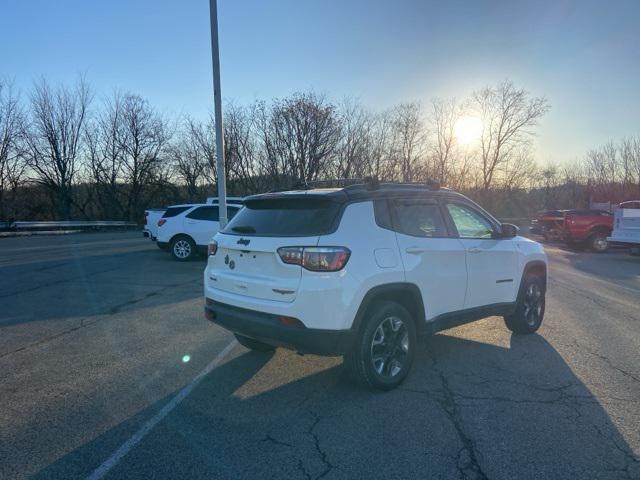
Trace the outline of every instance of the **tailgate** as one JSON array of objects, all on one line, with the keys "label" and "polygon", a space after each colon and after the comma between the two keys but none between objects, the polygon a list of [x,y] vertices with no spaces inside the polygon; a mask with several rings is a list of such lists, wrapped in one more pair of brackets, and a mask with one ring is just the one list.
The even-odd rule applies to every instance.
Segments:
[{"label": "tailgate", "polygon": [[309,237],[270,237],[242,236],[227,234],[220,234],[216,236],[218,244],[217,254],[208,258],[207,279],[209,286],[223,291],[260,299],[287,302],[295,301],[300,284],[302,267],[298,265],[284,264],[277,253],[278,248],[288,246],[310,246],[317,245],[319,236]]}]

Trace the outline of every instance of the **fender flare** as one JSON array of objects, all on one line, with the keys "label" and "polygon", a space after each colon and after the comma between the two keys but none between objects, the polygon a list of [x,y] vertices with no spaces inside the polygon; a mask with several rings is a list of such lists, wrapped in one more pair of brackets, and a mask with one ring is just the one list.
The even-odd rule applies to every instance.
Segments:
[{"label": "fender flare", "polygon": [[543,285],[544,290],[546,294],[547,282],[547,273],[548,275],[547,265],[544,261],[540,260],[534,260],[527,262],[524,266],[517,297],[516,301],[520,299],[523,289],[524,284],[524,280],[529,273],[536,271],[542,271]]},{"label": "fender flare", "polygon": [[352,326],[352,330],[358,332],[361,328],[364,317],[367,310],[374,302],[382,299],[395,301],[408,308],[413,315],[418,333],[423,332],[426,328],[424,302],[419,287],[415,284],[407,282],[396,282],[376,286],[367,291],[362,300],[355,316]]},{"label": "fender flare", "polygon": [[194,239],[189,235],[185,233],[176,233],[176,234],[172,236],[168,242],[169,247],[176,238],[181,237],[185,237],[192,241],[195,246],[198,247],[198,246]]}]

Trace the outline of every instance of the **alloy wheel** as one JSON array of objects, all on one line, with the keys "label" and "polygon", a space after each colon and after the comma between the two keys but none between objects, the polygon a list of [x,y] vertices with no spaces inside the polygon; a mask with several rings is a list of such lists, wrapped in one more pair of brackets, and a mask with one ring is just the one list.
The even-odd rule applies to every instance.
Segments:
[{"label": "alloy wheel", "polygon": [[375,372],[382,377],[392,378],[399,374],[402,370],[408,358],[409,346],[409,333],[405,324],[399,317],[392,316],[386,318],[379,324],[374,333],[371,345],[371,361]]},{"label": "alloy wheel", "polygon": [[181,259],[185,259],[189,257],[191,253],[191,246],[188,241],[184,240],[179,240],[175,242],[173,250],[176,257]]},{"label": "alloy wheel", "polygon": [[540,286],[536,283],[531,283],[526,289],[524,301],[524,316],[526,321],[529,326],[534,327],[541,318],[543,310],[543,304],[544,298]]}]

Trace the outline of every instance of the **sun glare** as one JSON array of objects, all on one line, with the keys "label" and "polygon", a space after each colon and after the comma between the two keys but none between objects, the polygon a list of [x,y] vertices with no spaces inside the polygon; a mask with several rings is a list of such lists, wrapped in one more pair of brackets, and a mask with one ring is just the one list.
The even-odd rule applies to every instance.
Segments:
[{"label": "sun glare", "polygon": [[468,145],[477,141],[480,137],[482,133],[482,122],[479,117],[469,116],[462,116],[457,121],[455,125],[455,135],[458,142],[464,145]]}]

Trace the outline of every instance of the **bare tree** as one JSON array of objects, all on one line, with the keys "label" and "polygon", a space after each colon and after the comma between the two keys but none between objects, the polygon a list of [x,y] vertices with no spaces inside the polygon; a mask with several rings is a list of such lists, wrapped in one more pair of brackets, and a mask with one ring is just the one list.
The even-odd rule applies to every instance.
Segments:
[{"label": "bare tree", "polygon": [[394,180],[397,171],[396,162],[395,146],[393,145],[394,131],[393,111],[387,110],[374,116],[371,129],[371,159],[368,163],[366,171],[367,175],[383,180]]},{"label": "bare tree", "polygon": [[519,155],[523,146],[528,143],[533,133],[532,128],[537,125],[539,119],[549,111],[550,105],[545,97],[537,97],[531,98],[526,90],[516,88],[511,81],[505,81],[494,87],[487,87],[473,94],[473,103],[482,121],[482,134],[480,140],[480,151],[482,182],[482,188],[487,191],[494,183],[496,175],[504,164]]},{"label": "bare tree", "polygon": [[83,127],[87,118],[87,110],[93,97],[87,84],[81,77],[72,89],[62,86],[52,89],[44,79],[34,85],[34,90],[31,96],[31,110],[30,121],[25,134],[28,163],[36,176],[35,180],[51,191],[57,198],[59,215],[63,218],[69,218],[71,214],[73,184],[79,165],[79,160],[83,144]]},{"label": "bare tree", "polygon": [[272,120],[272,108],[267,106],[264,101],[257,101],[254,106],[254,114],[256,130],[256,136],[259,147],[257,154],[257,166],[260,176],[264,179],[266,191],[281,188],[286,188],[296,177],[289,174],[289,159],[283,156],[278,153],[278,142],[276,141],[275,126]]},{"label": "bare tree", "polygon": [[89,121],[85,129],[85,135],[87,146],[89,176],[95,185],[95,194],[103,215],[113,218],[126,218],[128,214],[125,203],[122,198],[123,190],[123,172],[124,152],[120,138],[120,131],[122,127],[123,107],[123,100],[122,95],[116,92],[112,98],[104,100],[101,111],[96,118]]},{"label": "bare tree", "polygon": [[225,149],[225,166],[231,180],[230,185],[232,192],[253,192],[257,193],[260,189],[260,179],[258,175],[258,142],[256,138],[256,121],[257,105],[242,107],[229,102],[225,110],[224,125]]},{"label": "bare tree", "polygon": [[372,114],[367,110],[356,100],[346,98],[340,106],[340,119],[341,131],[340,140],[335,153],[335,160],[332,171],[335,178],[360,178],[369,174],[371,170],[373,140],[372,136],[375,120]]},{"label": "bare tree", "polygon": [[7,203],[12,205],[18,188],[24,180],[25,164],[21,150],[20,135],[23,128],[23,117],[18,98],[10,84],[0,81],[0,219],[5,219],[10,215]]},{"label": "bare tree", "polygon": [[[178,179],[186,186],[188,199],[192,201],[197,199],[202,192],[202,186],[212,179],[212,160],[215,151],[210,141],[202,141],[206,138],[205,125],[191,118],[186,118],[175,142],[170,146],[169,150]],[[210,146],[213,150],[209,151]]]},{"label": "bare tree", "polygon": [[[393,112],[394,139],[395,151],[398,164],[400,177],[402,181],[409,182],[416,180],[415,176],[419,173],[420,168],[425,166],[421,164],[426,147],[426,139],[424,123],[421,114],[421,108],[420,104],[415,102],[402,104],[396,107]],[[430,173],[422,171],[422,177],[426,177]]]},{"label": "bare tree", "polygon": [[168,166],[164,161],[163,155],[167,146],[171,133],[168,122],[149,105],[147,101],[136,95],[126,94],[122,99],[117,138],[118,147],[122,150],[122,178],[127,187],[126,211],[129,219],[134,220],[138,219],[141,215],[144,202],[153,192],[153,187],[159,185],[159,179],[167,177],[163,170]]},{"label": "bare tree", "polygon": [[625,184],[630,185],[635,184],[636,190],[636,194],[640,195],[640,136],[635,136],[622,139],[619,149],[621,158]]},{"label": "bare tree", "polygon": [[431,102],[430,127],[430,136],[433,140],[428,144],[429,152],[429,169],[433,179],[437,181],[442,185],[447,185],[457,189],[461,189],[469,187],[471,171],[476,155],[475,149],[470,146],[460,145],[456,136],[456,127],[465,110],[464,102],[459,102],[455,98],[445,99],[436,98]]},{"label": "bare tree", "polygon": [[537,170],[532,151],[527,144],[524,144],[511,155],[510,154],[500,166],[500,171],[498,187],[505,190],[512,190],[523,189],[532,185],[535,180]]},{"label": "bare tree", "polygon": [[270,112],[270,123],[268,131],[271,137],[268,141],[268,147],[269,155],[273,155],[285,165],[286,169],[284,173],[302,181],[309,181],[316,180],[328,167],[328,161],[336,149],[340,133],[340,127],[334,106],[330,104],[321,96],[312,93],[295,94],[283,100],[275,102]]},{"label": "bare tree", "polygon": [[604,200],[610,200],[616,196],[617,184],[620,179],[618,150],[614,142],[609,142],[601,147],[589,150],[586,155],[586,166],[588,178],[592,192],[595,196]]}]

